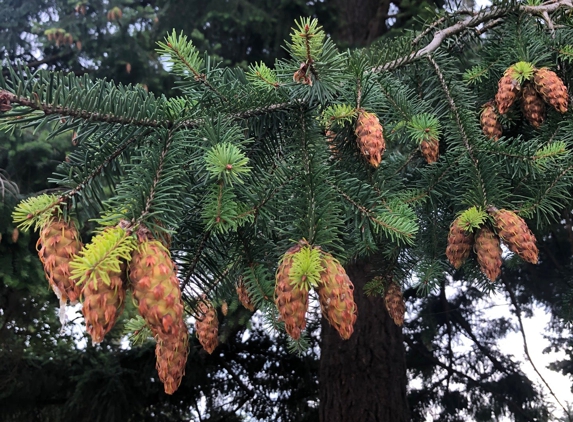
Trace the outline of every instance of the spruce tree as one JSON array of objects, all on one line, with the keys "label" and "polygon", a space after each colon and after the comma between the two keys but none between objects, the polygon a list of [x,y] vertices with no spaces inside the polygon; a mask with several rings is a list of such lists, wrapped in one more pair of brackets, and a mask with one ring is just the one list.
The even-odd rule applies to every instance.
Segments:
[{"label": "spruce tree", "polygon": [[[45,233],[43,258],[48,278],[65,275],[83,288],[84,312],[97,342],[110,329],[130,290],[143,318],[133,318],[132,330],[155,337],[159,376],[170,394],[179,384],[187,353],[186,313],[195,316],[197,335],[208,352],[218,344],[217,321],[239,307],[238,290],[243,303],[260,310],[270,329],[288,331],[293,351],[306,349],[305,318],[317,318],[316,310],[307,311],[309,296],[318,295],[322,316],[320,416],[323,421],[408,421],[405,353],[400,326],[405,308],[399,288],[415,287],[421,295],[442,289],[448,275],[463,279],[469,290],[494,290],[503,262],[500,241],[526,262],[538,262],[533,229],[538,235],[570,202],[572,159],[569,151],[573,130],[567,86],[572,79],[573,25],[570,0],[541,4],[500,3],[478,11],[441,12],[419,33],[410,33],[366,50],[339,51],[314,19],[300,18],[285,46],[291,59],[277,61],[273,68],[254,62],[247,71],[223,67],[198,51],[184,34],[171,33],[158,47],[180,82],[181,96],[168,99],[135,87],[61,73],[12,68],[1,82],[0,105],[5,126],[54,127],[53,135],[72,131],[75,147],[54,176],[59,192],[27,199],[13,213],[22,229],[34,227]],[[96,236],[75,256],[61,239],[71,239],[75,224],[96,221]],[[495,413],[499,405],[483,402],[471,417],[478,419]],[[524,411],[503,403],[516,418]]]}]

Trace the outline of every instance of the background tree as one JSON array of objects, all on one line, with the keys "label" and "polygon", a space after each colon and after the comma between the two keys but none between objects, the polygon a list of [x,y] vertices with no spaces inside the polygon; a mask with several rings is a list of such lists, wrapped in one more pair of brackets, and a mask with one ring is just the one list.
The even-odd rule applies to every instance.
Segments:
[{"label": "background tree", "polygon": [[[439,338],[441,335],[441,329],[446,329],[445,327],[449,327],[448,329],[453,330],[454,337],[456,333],[455,330],[459,328],[456,324],[452,324],[447,322],[448,318],[445,318],[446,321],[442,321],[437,323],[437,329],[434,321],[433,327],[429,327],[432,329],[429,334],[427,330],[424,334],[426,338],[422,339],[427,343],[420,342],[427,345],[428,335],[430,335],[429,339],[434,338]],[[454,414],[459,411],[463,410],[463,400],[455,402],[455,400],[443,401],[443,396],[439,396],[444,392],[439,388],[434,389],[438,392],[434,397],[435,402],[434,400],[433,404],[454,403],[456,406],[444,409],[448,412]],[[499,401],[501,398],[504,403],[508,403],[505,399],[507,392],[501,391],[496,396]],[[535,399],[535,393],[530,394],[525,396],[526,400]],[[489,379],[495,379],[497,373],[493,372],[488,374],[491,378]],[[446,366],[449,368],[451,365],[451,354],[449,354],[450,360]],[[504,409],[504,405],[498,406],[498,411]],[[445,312],[441,309],[437,308],[439,309],[434,308],[438,312],[436,313]],[[492,408],[487,406],[486,406],[485,412]],[[436,312],[427,312],[430,316]],[[438,352],[436,352],[435,356],[440,356]],[[468,308],[468,313],[471,312],[471,308]],[[482,386],[488,383],[481,383]],[[419,400],[414,403],[421,403]],[[443,349],[447,352],[447,347]],[[442,384],[437,384],[438,388]],[[381,304],[379,302],[378,307],[379,308]],[[447,371],[451,371],[451,369],[446,369]],[[354,276],[355,280],[358,276]],[[449,356],[445,354],[441,356]],[[451,398],[451,394],[450,396],[445,398]],[[447,226],[448,222],[444,225]],[[443,300],[441,303],[444,304]],[[481,344],[483,350],[483,343],[482,345]],[[515,407],[512,408],[515,410]],[[356,290],[360,290],[359,288]],[[431,363],[435,363],[435,361]],[[388,318],[385,319],[388,320]],[[442,393],[439,392],[442,391]],[[357,331],[358,333],[358,328]],[[511,372],[513,371],[508,371]]]}]

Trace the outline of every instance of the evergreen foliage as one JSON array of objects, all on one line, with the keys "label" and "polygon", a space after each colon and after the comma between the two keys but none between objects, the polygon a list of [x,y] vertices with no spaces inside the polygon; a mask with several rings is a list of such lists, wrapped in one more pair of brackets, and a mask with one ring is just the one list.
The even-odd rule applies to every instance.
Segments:
[{"label": "evergreen foliage", "polygon": [[[375,256],[384,258],[381,274],[430,296],[421,309],[435,315],[446,307],[459,308],[458,328],[473,336],[465,323],[482,291],[494,288],[471,259],[457,272],[448,265],[444,255],[449,225],[460,213],[463,224],[476,229],[488,219],[482,213],[492,206],[514,210],[540,233],[571,204],[573,121],[570,110],[562,115],[551,109],[541,129],[533,129],[514,108],[502,118],[506,135],[497,142],[485,138],[479,127],[479,107],[494,97],[500,76],[515,63],[525,62],[554,69],[568,85],[573,78],[565,40],[573,38],[570,1],[562,0],[545,5],[530,6],[506,1],[471,14],[442,13],[417,36],[410,34],[366,51],[340,52],[313,19],[299,20],[287,47],[292,59],[277,60],[273,69],[254,64],[249,71],[228,68],[198,51],[185,35],[170,34],[157,50],[169,57],[182,96],[171,99],[150,94],[140,87],[119,85],[82,76],[14,67],[0,82],[3,99],[13,108],[1,114],[3,125],[51,130],[54,135],[74,130],[76,146],[52,179],[61,190],[57,200],[83,222],[94,218],[104,227],[126,220],[131,231],[144,224],[159,238],[170,238],[188,310],[194,313],[204,293],[213,303],[235,302],[235,284],[241,276],[253,302],[273,328],[280,328],[273,299],[274,275],[281,256],[295,242],[304,239],[344,262]],[[546,410],[536,404],[537,392],[512,363],[486,350],[477,343],[476,356],[486,355],[484,368],[470,371],[444,370],[448,383],[469,379],[489,392],[480,398],[437,389],[414,398],[413,410],[421,419],[424,408],[438,405],[447,421],[464,415],[481,421],[510,411],[517,420],[546,419]],[[360,108],[379,116],[389,146],[378,168],[372,168],[359,153],[354,132],[356,113]],[[451,344],[433,354],[430,346],[441,332],[413,325],[414,337],[409,346],[430,362],[443,357],[452,364]],[[426,164],[418,149],[426,134],[440,138],[440,158],[435,164]],[[454,299],[446,300],[444,280],[449,274],[464,281],[466,290]],[[517,383],[522,387],[517,399],[501,400]],[[502,320],[494,333],[480,333],[480,339],[509,330]],[[335,132],[332,151],[323,134],[327,128]],[[95,242],[93,246],[113,253],[111,242]],[[26,213],[38,212],[47,205],[40,201]],[[94,270],[104,259],[88,264]],[[451,331],[450,319],[440,325]],[[433,374],[419,374],[429,383]],[[301,349],[308,338],[292,346]]]}]

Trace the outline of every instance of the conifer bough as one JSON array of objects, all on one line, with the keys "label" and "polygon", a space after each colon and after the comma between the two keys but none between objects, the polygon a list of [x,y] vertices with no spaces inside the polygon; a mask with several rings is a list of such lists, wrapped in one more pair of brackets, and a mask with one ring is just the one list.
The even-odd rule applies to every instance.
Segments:
[{"label": "conifer bough", "polygon": [[[382,255],[384,263],[372,262],[377,271],[402,274],[391,279],[402,284],[412,279],[439,280],[432,272],[447,259],[458,269],[474,249],[478,265],[490,280],[498,278],[502,263],[500,238],[530,263],[537,260],[535,241],[525,225],[511,214],[486,214],[490,204],[503,204],[532,221],[547,222],[569,204],[573,165],[571,132],[573,128],[567,90],[573,71],[558,51],[573,34],[561,9],[573,10],[571,0],[562,0],[536,6],[507,3],[475,12],[443,15],[420,34],[392,40],[370,54],[360,51],[340,52],[313,18],[297,21],[287,47],[292,59],[277,61],[274,68],[254,64],[249,71],[224,69],[200,54],[186,36],[173,33],[158,48],[181,83],[182,96],[174,98],[157,97],[138,87],[118,87],[111,83],[39,70],[32,74],[25,69],[9,69],[9,78],[0,78],[0,120],[8,126],[54,127],[52,134],[75,132],[74,149],[53,178],[65,191],[60,197],[24,202],[13,212],[20,228],[44,229],[54,203],[84,222],[92,219],[102,225],[91,243],[76,253],[74,272],[86,298],[87,314],[97,341],[108,331],[123,302],[121,286],[131,289],[144,320],[157,340],[157,370],[168,394],[176,390],[183,375],[189,340],[184,313],[197,314],[196,335],[210,354],[218,343],[218,318],[213,303],[231,302],[237,293],[247,309],[260,309],[273,327],[283,326],[300,349],[307,318],[309,289],[316,288],[323,315],[344,340],[351,337],[360,312],[354,301],[357,291],[340,263]],[[456,55],[461,54],[478,26],[480,33],[496,26],[497,32],[470,40],[480,44],[478,70],[464,83]],[[388,288],[387,302],[396,324],[403,321],[400,286]],[[65,254],[47,240],[43,256],[61,258]],[[537,70],[519,56],[523,51],[540,56]],[[509,108],[519,100],[528,124]],[[546,117],[530,86],[551,108]],[[156,240],[174,235],[170,251]],[[131,282],[121,281],[123,265],[129,265]],[[506,140],[494,143],[502,134],[500,119],[508,129]],[[142,240],[134,231],[146,226],[150,235]],[[333,152],[323,136],[339,140]],[[102,229],[119,226],[126,220],[130,230]],[[54,238],[61,231],[49,229],[45,238]],[[544,67],[559,62],[558,74]],[[64,238],[71,240],[71,229],[63,228]],[[446,256],[438,254],[447,240]],[[292,239],[305,239],[291,248]],[[442,42],[456,36],[456,44]],[[437,288],[434,280],[426,288]]]}]

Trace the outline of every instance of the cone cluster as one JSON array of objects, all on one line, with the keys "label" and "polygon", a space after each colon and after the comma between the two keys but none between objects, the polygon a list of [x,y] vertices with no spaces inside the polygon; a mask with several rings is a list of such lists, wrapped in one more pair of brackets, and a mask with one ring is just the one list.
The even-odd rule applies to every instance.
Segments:
[{"label": "cone cluster", "polygon": [[357,138],[357,142],[361,153],[375,169],[381,162],[386,146],[383,134],[383,128],[379,121],[378,117],[374,114],[361,109],[358,113],[358,117],[355,131]]},{"label": "cone cluster", "polygon": [[69,265],[75,255],[81,250],[83,246],[80,239],[79,233],[73,222],[67,222],[63,219],[59,217],[55,217],[48,222],[41,230],[39,239],[37,244],[39,257],[43,265],[46,277],[51,287],[63,304],[68,300],[72,303],[77,302],[81,293],[81,289],[74,281],[70,279],[70,269]]},{"label": "cone cluster", "polygon": [[501,272],[502,258],[501,240],[513,252],[529,263],[536,264],[538,260],[538,251],[535,237],[528,227],[525,221],[515,213],[504,209],[500,210],[494,207],[489,207],[488,212],[493,221],[493,229],[483,224],[477,231],[475,235],[465,229],[460,222],[461,217],[455,220],[450,227],[446,252],[448,259],[457,270],[468,257],[473,246],[478,262],[482,271],[491,281],[495,281]]},{"label": "cone cluster", "polygon": [[188,330],[184,320],[184,310],[179,283],[175,266],[166,247],[159,241],[142,234],[138,247],[133,254],[129,269],[129,274],[133,291],[133,297],[141,314],[157,341],[156,350],[156,367],[167,394],[173,394],[177,389],[184,374],[188,351]]},{"label": "cone cluster", "polygon": [[196,334],[202,346],[207,353],[211,354],[218,345],[218,321],[217,312],[210,302],[204,300],[199,303],[198,313],[199,315],[196,319]]},{"label": "cone cluster", "polygon": [[396,325],[402,326],[404,321],[405,308],[405,304],[401,290],[399,286],[395,282],[390,282],[386,290],[385,295],[385,305],[388,312],[391,317]]},{"label": "cone cluster", "polygon": [[[495,105],[499,114],[505,114],[517,100],[520,100],[522,113],[529,123],[535,128],[539,128],[545,120],[546,105],[549,105],[562,114],[567,112],[569,97],[567,87],[555,72],[547,68],[536,69],[532,65],[521,62],[508,68],[498,83],[498,88],[495,98]],[[484,110],[481,116],[481,126],[485,135],[496,140],[501,136],[501,127],[498,122],[493,102],[489,102],[484,105]],[[516,69],[520,67],[521,71]]]},{"label": "cone cluster", "polygon": [[[343,340],[349,339],[353,332],[353,328],[357,317],[357,310],[353,294],[354,286],[342,266],[331,254],[320,251],[320,276],[318,282],[314,287],[318,293],[322,315],[337,331]],[[299,285],[291,280],[290,273],[294,258],[304,245],[309,245],[305,242],[301,242],[288,250],[282,258],[276,273],[275,302],[281,319],[285,324],[286,331],[293,339],[297,340],[306,326],[306,313],[308,306],[308,301],[310,285]]]}]

